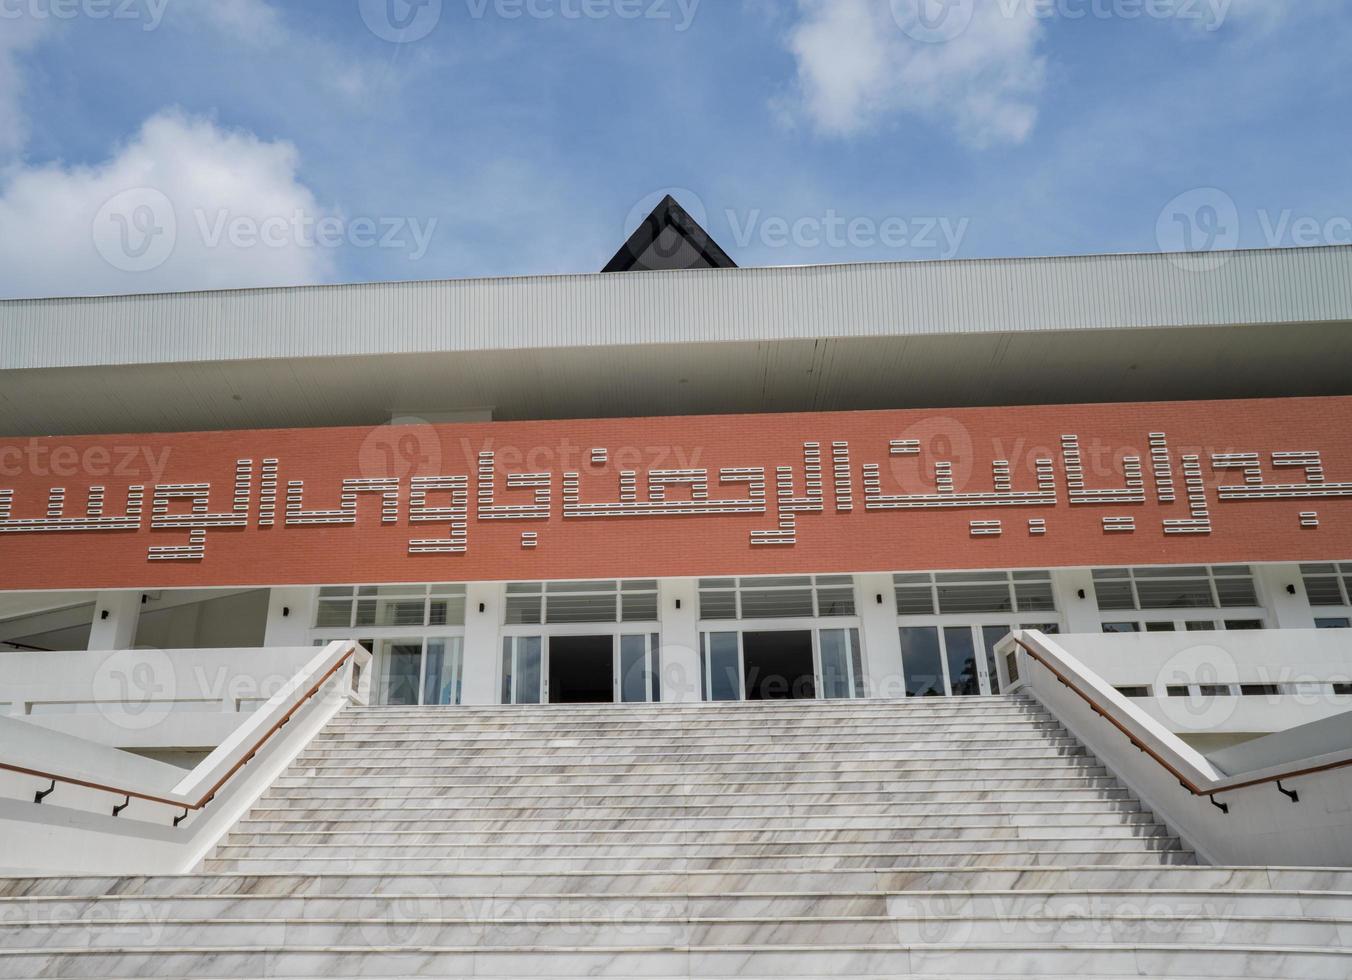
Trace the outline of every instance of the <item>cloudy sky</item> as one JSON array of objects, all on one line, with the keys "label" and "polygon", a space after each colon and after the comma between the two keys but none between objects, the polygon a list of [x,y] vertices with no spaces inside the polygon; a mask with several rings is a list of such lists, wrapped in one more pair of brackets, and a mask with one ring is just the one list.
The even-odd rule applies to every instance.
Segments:
[{"label": "cloudy sky", "polygon": [[1351,243],[1352,6],[1334,0],[0,0],[0,297],[597,271],[662,193],[672,191],[742,265],[760,265]]}]

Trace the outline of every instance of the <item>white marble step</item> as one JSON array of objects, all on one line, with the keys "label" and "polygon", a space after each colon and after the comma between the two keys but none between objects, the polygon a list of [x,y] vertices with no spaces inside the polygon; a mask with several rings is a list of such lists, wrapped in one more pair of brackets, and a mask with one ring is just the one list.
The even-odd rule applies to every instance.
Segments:
[{"label": "white marble step", "polygon": [[[847,842],[877,844],[949,839],[1030,840],[1059,839],[1069,834],[1078,837],[1092,836],[1098,839],[1142,839],[1169,836],[1166,829],[1157,824],[1144,822],[1136,825],[1003,826],[956,827],[933,824],[916,828],[878,828],[805,831],[800,829],[722,830],[694,830],[679,828],[644,831],[629,830],[551,831],[550,840],[561,847],[583,844],[608,846],[670,844],[685,846],[754,846],[780,844],[804,846]],[[231,840],[233,844],[317,845],[359,847],[370,845],[393,846],[423,844],[453,847],[464,845],[529,846],[540,842],[541,833],[528,831],[471,831],[427,829],[393,831],[382,829],[335,831],[310,829],[286,831],[261,830],[252,825],[240,827]]]},{"label": "white marble step", "polygon": [[262,805],[254,809],[247,820],[317,826],[342,825],[353,820],[374,830],[402,823],[423,827],[438,824],[466,829],[504,829],[512,825],[537,829],[640,828],[716,826],[731,827],[775,825],[824,829],[894,822],[898,825],[964,825],[964,821],[1005,823],[1016,825],[1064,821],[1075,825],[1083,817],[1101,818],[1083,822],[1083,826],[1128,817],[1154,819],[1136,800],[1064,802],[1051,797],[1041,800],[1014,800],[950,803],[942,805],[908,802],[871,807],[812,806],[776,810],[771,808],[743,808],[727,813],[709,813],[710,808],[642,808],[632,811],[588,810],[578,814],[570,807],[535,813],[521,807],[449,813],[436,804],[362,810],[360,819],[345,811],[305,806],[305,801],[291,801],[292,805]]},{"label": "white marble step", "polygon": [[1084,943],[1068,945],[1014,942],[976,946],[942,943],[859,947],[817,944],[799,946],[702,948],[576,946],[489,949],[477,944],[457,948],[380,946],[350,942],[342,946],[298,946],[174,947],[91,950],[82,946],[0,951],[0,978],[169,977],[220,978],[251,977],[444,977],[553,978],[603,976],[633,978],[924,977],[1152,977],[1269,980],[1348,980],[1349,958],[1345,950],[1324,946],[1259,945],[1205,946],[1189,943]]},{"label": "white marble step", "polygon": [[1310,868],[1223,868],[1203,866],[1135,866],[1033,865],[1015,859],[977,866],[817,871],[763,868],[734,874],[690,869],[619,872],[518,872],[430,874],[426,872],[313,875],[276,872],[134,877],[103,876],[0,879],[0,899],[119,896],[155,898],[207,895],[256,896],[447,895],[487,894],[524,898],[586,894],[710,896],[804,892],[866,892],[887,894],[920,892],[1020,894],[1025,893],[1130,892],[1147,895],[1168,891],[1197,894],[1277,893],[1289,896],[1316,896],[1329,893],[1352,894],[1352,869]]},{"label": "white marble step", "polygon": [[701,745],[679,740],[630,739],[609,744],[583,737],[562,737],[539,743],[496,740],[488,744],[477,740],[425,740],[393,748],[359,742],[341,748],[309,747],[303,758],[348,760],[361,757],[396,761],[410,753],[413,758],[433,759],[452,754],[480,759],[496,758],[513,759],[555,754],[565,759],[583,749],[591,756],[623,759],[633,756],[655,756],[659,758],[722,757],[758,753],[791,751],[795,753],[832,752],[912,754],[928,755],[935,752],[939,757],[976,756],[994,752],[1028,752],[1041,755],[1052,749],[1074,750],[1082,748],[1069,736],[1034,735],[999,738],[950,738],[910,739],[881,736],[842,738],[823,736],[791,739],[792,749],[784,749],[787,739],[716,740]]},{"label": "white marble step", "polygon": [[[815,724],[800,722],[706,726],[641,726],[618,725],[580,729],[576,726],[550,726],[546,728],[524,725],[501,728],[488,728],[466,724],[429,726],[428,734],[435,741],[471,740],[477,742],[541,743],[582,734],[596,742],[624,742],[636,737],[651,740],[677,740],[698,743],[709,741],[736,741],[759,738],[777,739],[786,736],[825,737],[880,736],[921,739],[942,734],[958,738],[977,738],[1004,735],[1064,734],[1063,726],[1055,720],[1026,719],[1002,722],[994,719],[949,723],[858,722],[841,719]],[[315,746],[338,746],[359,744],[416,746],[426,739],[387,732],[378,726],[366,730],[329,728],[311,743]]]},{"label": "white marble step", "polygon": [[291,896],[193,893],[157,900],[139,894],[68,898],[0,899],[0,924],[14,926],[120,922],[158,924],[170,918],[236,922],[287,919],[473,919],[483,922],[596,918],[662,919],[667,918],[895,917],[914,922],[918,916],[996,920],[1030,918],[1081,920],[1091,925],[1117,918],[1151,915],[1167,919],[1207,916],[1215,918],[1234,917],[1280,922],[1305,918],[1352,920],[1352,892],[1301,892],[1222,890],[907,892],[797,892],[700,895],[675,893],[502,895],[491,893],[443,893],[411,891]]},{"label": "white marble step", "polygon": [[[746,818],[707,818],[703,816],[686,816],[679,821],[682,833],[713,833],[717,831],[774,831],[778,833],[842,830],[917,830],[936,825],[948,827],[1026,827],[1055,833],[1056,827],[1105,827],[1155,825],[1155,816],[1143,810],[1125,811],[1110,810],[1077,812],[1020,812],[1013,814],[959,814],[950,811],[901,816],[890,810],[871,816],[750,816]],[[399,814],[385,814],[385,819],[373,820],[369,814],[342,814],[321,818],[258,819],[256,814],[239,822],[238,833],[247,834],[296,831],[297,827],[352,833],[398,833],[404,831],[446,830],[453,833],[580,834],[608,833],[631,834],[636,840],[647,834],[669,834],[673,830],[671,817],[607,820],[577,819],[531,820],[489,820],[431,815],[421,819],[400,818]]]},{"label": "white marble step", "polygon": [[[512,795],[587,797],[623,793],[652,796],[655,790],[675,791],[685,794],[696,791],[742,794],[781,790],[803,793],[904,792],[920,781],[934,782],[935,767],[908,769],[902,768],[886,773],[841,773],[839,778],[824,778],[827,774],[804,774],[804,778],[766,779],[721,773],[680,775],[665,779],[616,774],[598,784],[596,774],[577,773],[553,777],[513,777],[496,774],[454,780],[456,784],[475,796]],[[373,787],[440,786],[448,774],[436,767],[410,766],[411,772],[392,774],[385,768],[357,768],[343,773],[298,766],[275,784],[277,789],[304,788],[318,790],[341,788],[367,789]],[[1106,768],[1083,756],[1078,762],[1053,761],[1040,765],[1012,761],[1005,766],[964,766],[974,784],[992,781],[1108,778]]]},{"label": "white marble step", "polygon": [[1152,851],[1136,848],[1121,851],[1094,846],[1091,850],[1037,850],[1026,846],[1014,851],[973,852],[972,848],[949,854],[908,852],[897,854],[864,853],[853,855],[805,856],[771,859],[758,855],[715,857],[691,854],[672,858],[601,857],[583,858],[554,857],[486,858],[425,857],[409,858],[372,857],[342,852],[349,856],[301,857],[210,858],[202,863],[203,871],[254,874],[283,871],[298,874],[385,874],[417,872],[427,874],[492,874],[530,870],[538,873],[583,872],[591,873],[666,872],[676,869],[737,874],[769,868],[810,872],[861,870],[879,871],[937,867],[985,867],[1008,863],[1012,857],[1027,865],[1050,867],[1070,865],[1091,866],[1189,865],[1196,860],[1191,853],[1177,849]]},{"label": "white marble step", "polygon": [[1239,915],[1188,907],[1175,914],[1104,911],[1092,918],[1031,913],[991,917],[940,913],[942,903],[896,897],[877,915],[698,916],[681,911],[645,916],[632,914],[562,916],[535,911],[510,914],[427,915],[395,910],[352,917],[265,917],[224,921],[174,914],[154,919],[136,917],[74,922],[39,920],[0,923],[0,946],[115,948],[200,945],[339,946],[356,938],[376,946],[501,948],[506,947],[668,946],[685,947],[844,945],[871,946],[963,943],[969,948],[1008,943],[1072,944],[1138,942],[1209,945],[1235,944],[1340,948],[1352,964],[1352,918],[1305,916],[1286,918]]}]

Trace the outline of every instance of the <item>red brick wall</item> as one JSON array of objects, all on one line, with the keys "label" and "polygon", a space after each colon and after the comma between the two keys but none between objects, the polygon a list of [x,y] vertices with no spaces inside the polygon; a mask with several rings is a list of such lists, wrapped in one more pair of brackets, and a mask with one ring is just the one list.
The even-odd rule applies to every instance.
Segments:
[{"label": "red brick wall", "polygon": [[[13,490],[10,519],[45,517],[50,488],[66,488],[65,517],[83,516],[90,486],[107,487],[106,514],[122,513],[129,484],[148,487],[141,531],[0,533],[0,589],[132,588],[329,583],[541,579],[1352,559],[1352,497],[1219,502],[1216,486],[1243,484],[1244,473],[1212,469],[1211,453],[1261,452],[1264,483],[1304,483],[1304,470],[1272,468],[1271,452],[1321,450],[1329,482],[1352,481],[1352,398],[1332,398],[547,422],[0,440],[0,491]],[[583,502],[619,501],[619,470],[639,471],[638,499],[647,497],[647,469],[710,468],[710,496],[747,497],[746,485],[718,485],[720,467],[763,467],[767,470],[766,514],[575,519],[561,517],[563,472],[580,471]],[[933,493],[933,460],[953,459],[956,492],[990,492],[994,459],[1010,460],[1015,490],[1035,490],[1034,461],[1039,455],[1055,460],[1057,506],[871,512],[865,508],[861,464],[879,463],[883,493]],[[237,459],[256,463],[248,529],[208,529],[204,560],[148,561],[148,547],[187,544],[188,531],[150,529],[153,488],[160,483],[211,483],[211,513],[230,509]],[[497,450],[497,472],[552,472],[553,506],[549,521],[488,522],[475,520],[473,485],[478,452]],[[447,527],[407,521],[410,476],[470,475],[469,553],[410,556],[409,539],[445,537]],[[382,524],[379,497],[361,495],[358,526],[284,527],[286,481],[304,480],[304,508],[337,508],[344,478],[385,476],[402,478],[398,523]],[[803,494],[803,442],[823,444],[825,513],[800,515],[795,546],[752,547],[749,532],[777,527],[775,466],[793,465],[796,493]],[[1069,505],[1060,439],[1069,433],[1081,437],[1087,488],[1122,486],[1122,456],[1139,455],[1144,461],[1147,504]],[[1165,536],[1162,521],[1190,517],[1180,457],[1201,452],[1214,532],[1205,536]],[[1156,500],[1148,438],[1153,431],[1169,435],[1178,502],[1164,506]],[[271,456],[281,460],[277,526],[258,528],[258,463]],[[836,512],[830,451],[836,441],[849,441],[854,489],[854,511]],[[926,448],[922,461],[889,455],[890,440],[919,439]],[[1003,520],[1002,537],[973,538],[969,521]],[[1133,516],[1136,533],[1108,534],[1101,523],[1107,516]],[[530,491],[506,491],[500,476],[497,503],[528,501]],[[1028,519],[1046,519],[1046,537],[1030,537]],[[522,549],[521,531],[539,532],[538,550]],[[1318,511],[1320,528],[1301,528],[1299,514]],[[591,449],[608,448],[610,464],[592,466]],[[671,499],[687,498],[686,488],[671,488]]]}]

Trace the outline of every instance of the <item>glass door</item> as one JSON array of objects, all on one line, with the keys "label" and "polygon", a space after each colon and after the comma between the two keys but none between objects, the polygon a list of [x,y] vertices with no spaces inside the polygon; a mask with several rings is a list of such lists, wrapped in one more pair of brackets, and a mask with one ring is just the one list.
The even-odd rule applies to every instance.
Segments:
[{"label": "glass door", "polygon": [[824,699],[864,698],[864,673],[859,635],[859,629],[824,629],[817,632],[819,696]]},{"label": "glass door", "polygon": [[500,681],[500,691],[501,703],[506,705],[539,704],[547,701],[547,683],[543,659],[543,638],[539,636],[504,636]]},{"label": "glass door", "polygon": [[619,637],[616,679],[616,702],[627,703],[660,702],[662,698],[661,689],[661,662],[659,633],[623,634]]},{"label": "glass door", "polygon": [[738,701],[759,696],[755,689],[748,693],[747,684],[760,683],[762,679],[756,669],[756,649],[751,657],[753,669],[748,671],[747,634],[754,642],[766,637],[803,635],[810,638],[812,649],[811,674],[797,679],[782,677],[773,678],[784,688],[778,692],[782,696],[819,699],[863,698],[865,694],[865,678],[859,630],[854,627],[815,630],[777,631],[756,630],[711,632],[701,632],[701,688],[704,701]]},{"label": "glass door", "polygon": [[437,637],[433,638],[396,638],[362,642],[376,655],[378,678],[376,703],[387,705],[456,705],[461,702],[463,667],[463,637]]}]

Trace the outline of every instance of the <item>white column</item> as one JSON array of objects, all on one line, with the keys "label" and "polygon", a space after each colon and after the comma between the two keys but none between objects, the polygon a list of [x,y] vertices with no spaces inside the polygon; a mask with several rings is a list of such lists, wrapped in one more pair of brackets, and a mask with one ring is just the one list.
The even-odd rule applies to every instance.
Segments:
[{"label": "white column", "polygon": [[270,591],[264,641],[264,647],[299,647],[309,645],[308,633],[314,623],[317,604],[317,588],[305,586],[275,588]]},{"label": "white column", "polygon": [[667,702],[696,702],[702,700],[698,623],[699,611],[697,579],[664,579],[659,582],[659,617],[661,625],[662,701]]},{"label": "white column", "polygon": [[891,575],[884,573],[855,575],[855,593],[856,609],[861,620],[861,637],[865,669],[865,696],[872,698],[903,698],[905,694],[900,637],[897,622],[896,594]]},{"label": "white column", "polygon": [[96,601],[94,615],[87,649],[95,651],[130,650],[134,645],[142,604],[142,593],[138,591],[99,592]]},{"label": "white column", "polygon": [[1051,572],[1055,603],[1062,616],[1065,633],[1097,634],[1102,632],[1102,622],[1097,602],[1091,569],[1056,569]]},{"label": "white column", "polygon": [[497,705],[500,700],[498,688],[499,664],[501,645],[501,624],[504,620],[505,586],[500,583],[470,583],[467,587],[464,648],[463,703],[467,705]]},{"label": "white column", "polygon": [[1255,580],[1260,602],[1271,614],[1268,627],[1286,629],[1313,629],[1315,625],[1315,612],[1310,605],[1298,564],[1265,564],[1253,566]]}]

